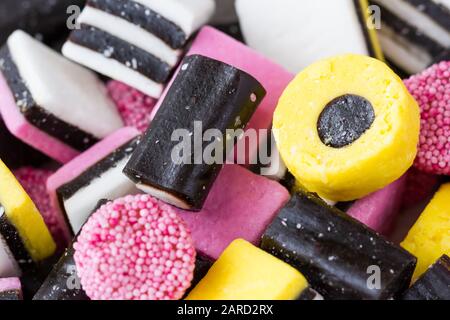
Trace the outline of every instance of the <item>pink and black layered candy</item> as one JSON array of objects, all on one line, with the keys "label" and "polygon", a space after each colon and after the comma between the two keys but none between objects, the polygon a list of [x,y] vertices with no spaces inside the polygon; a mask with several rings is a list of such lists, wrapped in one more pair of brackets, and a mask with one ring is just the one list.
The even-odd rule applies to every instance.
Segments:
[{"label": "pink and black layered candy", "polygon": [[29,165],[37,166],[45,162],[48,158],[44,155],[35,149],[24,143],[13,135],[10,132],[6,126],[1,116],[0,117],[0,158],[9,168],[14,169]]},{"label": "pink and black layered candy", "polygon": [[22,292],[20,280],[19,278],[0,278],[0,301],[11,300],[9,301],[18,300],[22,300]]},{"label": "pink and black layered candy", "polygon": [[439,260],[428,269],[405,293],[402,298],[405,300],[450,300],[450,259],[447,255],[443,255]]},{"label": "pink and black layered candy", "polygon": [[261,247],[266,251],[276,256],[301,271],[308,278],[310,285],[327,299],[386,299],[398,297],[409,285],[416,263],[416,258],[404,250],[387,241],[378,234],[359,222],[337,209],[327,205],[321,200],[313,195],[304,193],[298,193],[293,196],[289,202],[279,213],[262,237]]},{"label": "pink and black layered candy", "polygon": [[62,163],[65,163],[109,134],[122,127],[123,123],[112,101],[107,97],[106,88],[93,73],[71,62],[22,31],[15,31],[8,39],[7,43],[0,49],[0,110],[3,119],[9,131],[16,137],[47,155]]},{"label": "pink and black layered candy", "polygon": [[[232,135],[227,137],[227,129],[235,130],[244,128],[265,95],[265,90],[258,81],[248,74],[230,65],[199,55],[193,55],[184,59],[178,74],[166,95],[163,102],[144,137],[123,172],[137,184],[138,188],[154,196],[183,209],[197,211],[201,209],[226,157],[226,147],[234,146],[233,140],[227,142],[227,138],[233,138]],[[215,142],[223,155],[218,161],[206,162],[203,158],[203,150]],[[214,129],[215,135],[203,140],[203,134],[209,129]],[[182,156],[175,161],[173,159],[174,150]],[[177,139],[173,139],[173,133],[180,135]]]},{"label": "pink and black layered candy", "polygon": [[64,227],[66,240],[69,244],[73,234],[77,234],[87,219],[99,200],[104,198],[113,199],[130,194],[134,194],[139,192],[132,181],[125,176],[122,171],[139,142],[139,132],[133,128],[125,127],[110,135],[62,167],[47,180],[47,190],[54,208],[58,210],[60,223]]}]

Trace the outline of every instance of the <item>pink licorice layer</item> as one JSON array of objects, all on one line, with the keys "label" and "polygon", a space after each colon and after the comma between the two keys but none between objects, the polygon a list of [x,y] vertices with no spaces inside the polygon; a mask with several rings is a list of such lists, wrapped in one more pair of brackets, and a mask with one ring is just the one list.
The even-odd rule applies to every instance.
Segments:
[{"label": "pink licorice layer", "polygon": [[3,292],[13,290],[17,290],[21,291],[21,283],[19,278],[0,278],[0,292]]},{"label": "pink licorice layer", "polygon": [[194,242],[197,250],[213,259],[217,259],[224,250],[234,239],[242,238],[258,246],[262,234],[281,208],[286,204],[290,196],[287,190],[278,183],[253,173],[241,166],[229,164],[223,167],[212,189],[202,210],[197,213],[177,209],[191,231]]},{"label": "pink licorice layer", "polygon": [[142,133],[146,131],[150,123],[151,119],[150,115],[157,101],[157,100],[129,86],[118,81],[113,80],[107,83],[107,88],[110,96],[116,105],[119,112],[126,126],[133,127],[140,131]]},{"label": "pink licorice layer", "polygon": [[[231,65],[251,75],[260,82],[267,92],[267,93],[248,124],[246,129],[268,129],[271,125],[273,114],[279,99],[284,90],[294,76],[280,66],[261,55],[242,43],[211,27],[207,26],[201,29],[186,56],[197,54],[205,56]],[[178,72],[178,69],[157,104],[153,110],[151,118],[155,116]],[[258,145],[254,145],[249,148],[245,157],[245,164],[252,160],[256,158]],[[261,142],[263,137],[258,133],[258,141]]]},{"label": "pink licorice layer", "polygon": [[372,229],[380,233],[385,233],[389,231],[392,222],[399,211],[405,186],[406,178],[406,174],[399,179],[384,188],[356,201],[346,213],[363,223]]},{"label": "pink licorice layer", "polygon": [[66,163],[78,155],[80,153],[53,137],[40,130],[29,123],[21,113],[16,103],[12,93],[6,81],[0,72],[0,111],[7,127],[11,133],[19,139],[45,154],[57,161],[61,163]]},{"label": "pink licorice layer", "polygon": [[402,204],[402,208],[405,209],[412,207],[424,201],[429,197],[434,194],[438,186],[440,179],[438,175],[434,175],[426,173],[417,169],[413,167],[409,170],[407,174],[405,186],[405,190],[403,194]]},{"label": "pink licorice layer", "polygon": [[450,61],[444,61],[433,66],[421,73],[405,80],[405,84],[411,93],[418,102],[421,110],[421,129],[418,153],[415,163],[417,168],[428,173],[446,175],[450,175]]},{"label": "pink licorice layer", "polygon": [[61,210],[56,191],[59,187],[71,181],[81,175],[86,170],[132,139],[139,135],[139,131],[134,128],[124,127],[113,133],[84,152],[62,167],[51,176],[48,178],[46,186],[49,197],[53,208],[56,210],[59,221],[65,225],[67,230],[65,236],[68,242],[71,240],[72,236],[67,226],[63,211]]},{"label": "pink licorice layer", "polygon": [[195,266],[196,252],[189,232],[182,220],[172,207],[147,195],[138,195],[121,198],[108,203],[95,212],[84,226],[74,246],[75,250],[74,258],[83,289],[90,298],[96,300],[176,300],[182,298],[186,290],[190,287]]},{"label": "pink licorice layer", "polygon": [[24,167],[14,171],[15,176],[36,205],[54,239],[57,244],[59,249],[63,249],[67,244],[67,236],[68,232],[66,224],[60,221],[58,212],[56,210],[51,204],[49,195],[46,189],[46,185],[48,178],[55,172],[44,169],[37,169],[29,167]]}]

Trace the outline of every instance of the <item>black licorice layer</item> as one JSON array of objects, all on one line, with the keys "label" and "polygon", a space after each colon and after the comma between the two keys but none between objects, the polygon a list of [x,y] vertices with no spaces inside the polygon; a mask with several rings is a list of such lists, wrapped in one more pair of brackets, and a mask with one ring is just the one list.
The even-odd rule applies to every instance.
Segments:
[{"label": "black licorice layer", "polygon": [[173,22],[163,17],[159,14],[151,9],[137,2],[129,0],[125,1],[109,0],[91,0],[86,4],[89,6],[124,19],[133,24],[138,26],[154,35],[162,40],[172,48],[175,49],[180,49],[186,44],[188,37],[180,27]]},{"label": "black licorice layer", "polygon": [[[177,164],[172,161],[172,152],[176,146],[180,145],[180,141],[172,141],[172,133],[178,129],[185,129],[190,133],[194,133],[194,121],[201,121],[203,133],[209,129],[218,129],[222,135],[221,148],[226,155],[224,143],[226,129],[241,129],[245,127],[258,105],[265,95],[265,91],[259,82],[246,73],[231,66],[215,60],[198,55],[194,55],[185,58],[182,63],[182,68],[170,88],[159,110],[140,144],[125,168],[124,173],[135,182],[153,187],[165,191],[187,203],[193,211],[201,209],[212,186],[222,166],[221,164],[207,164],[201,159],[194,160],[194,148],[192,144],[189,164]],[[202,150],[212,142],[202,142]]]},{"label": "black licorice layer", "polygon": [[72,244],[65,252],[54,267],[43,284],[34,296],[32,300],[90,300],[82,288],[77,274],[75,261],[73,257],[74,251]]},{"label": "black licorice layer", "polygon": [[[90,300],[81,286],[79,277],[78,276],[74,259],[74,252],[73,243],[76,242],[78,235],[77,235],[53,268],[34,296],[32,300],[67,300],[65,301],[74,300]],[[110,200],[100,199],[92,213],[96,212],[98,209]]]},{"label": "black licorice layer", "polygon": [[0,114],[0,159],[6,164],[8,168],[12,169],[16,169],[25,166],[32,166],[37,167],[41,165],[45,162],[49,160],[47,157],[35,149],[27,145],[21,141],[11,134],[3,120]]},{"label": "black licorice layer", "polygon": [[133,152],[140,141],[140,136],[133,139],[114,151],[106,157],[87,169],[79,176],[67,183],[59,187],[56,191],[59,207],[65,219],[66,224],[71,227],[65,208],[64,201],[71,197],[79,190],[84,187],[89,185],[91,181],[99,177],[108,170],[113,168],[122,160]]},{"label": "black licorice layer", "polygon": [[104,173],[112,168],[116,167],[117,163],[124,159],[133,153],[140,141],[140,137],[136,137],[114,151],[106,157],[87,169],[79,176],[67,183],[58,188],[56,192],[61,202],[71,197],[79,190],[89,185],[91,181],[99,177]]},{"label": "black licorice layer", "polygon": [[406,292],[403,297],[404,300],[450,300],[450,258],[446,255],[444,255],[423,274]]},{"label": "black licorice layer", "polygon": [[[316,197],[308,194],[299,193],[294,195],[265,232],[262,238],[261,248],[272,254],[301,271],[313,288],[319,292],[326,299],[386,299],[398,297],[409,285],[416,263],[416,258],[404,250],[385,240],[381,236],[337,209],[329,206]],[[374,274],[368,267],[375,266],[380,267],[380,289],[370,289],[367,284],[370,276]]]},{"label": "black licorice layer", "polygon": [[393,32],[409,41],[411,43],[419,47],[434,57],[442,53],[447,48],[445,48],[433,39],[428,36],[423,32],[416,27],[395,14],[385,7],[377,3],[377,4],[381,9],[382,14],[381,16],[382,22],[392,29]]},{"label": "black licorice layer", "polygon": [[18,232],[11,222],[8,219],[6,213],[1,214],[4,210],[0,203],[0,233],[6,242],[9,248],[20,268],[24,274],[34,272],[36,268],[36,264],[32,259],[21,238]]},{"label": "black licorice layer", "polygon": [[0,0],[0,47],[14,30],[20,29],[34,36],[39,34],[46,43],[53,43],[63,37],[67,37],[68,31],[66,24],[68,16],[67,10],[69,6],[74,5],[81,7],[85,4],[85,0],[59,0],[55,1],[51,0]]},{"label": "black licorice layer", "polygon": [[375,113],[372,104],[364,98],[356,95],[347,94],[336,98],[327,104],[321,113],[318,120],[317,127],[320,139],[324,144],[333,148],[341,148],[351,144],[362,136],[371,126],[375,119]]},{"label": "black licorice layer", "polygon": [[314,290],[310,287],[309,286],[305,289],[304,289],[300,295],[296,300],[316,300],[314,299],[320,300],[316,298],[320,297],[319,296],[319,294]]},{"label": "black licorice layer", "polygon": [[148,52],[97,28],[85,24],[81,24],[80,29],[74,30],[71,34],[69,40],[74,43],[81,46],[103,55],[107,58],[112,59],[150,79],[157,83],[166,83],[169,79],[173,69],[170,65]]},{"label": "black licorice layer", "polygon": [[10,290],[6,291],[0,292],[0,301],[15,301],[22,300],[21,297],[21,292],[18,290]]},{"label": "black licorice layer", "polygon": [[98,141],[96,137],[56,117],[35,102],[29,90],[20,74],[18,69],[13,60],[6,44],[0,51],[0,69],[13,95],[19,109],[28,122],[44,132],[80,151],[86,150]]},{"label": "black licorice layer", "polygon": [[430,17],[434,21],[445,29],[450,31],[450,9],[444,5],[436,2],[433,0],[404,0],[408,3],[415,7],[419,11],[424,14]]}]

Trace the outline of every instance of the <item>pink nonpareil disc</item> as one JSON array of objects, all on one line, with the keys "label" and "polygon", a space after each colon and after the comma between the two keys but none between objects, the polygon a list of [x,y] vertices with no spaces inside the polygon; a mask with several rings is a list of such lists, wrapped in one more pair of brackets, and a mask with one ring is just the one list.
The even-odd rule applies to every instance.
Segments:
[{"label": "pink nonpareil disc", "polygon": [[182,298],[186,290],[190,287],[194,271],[196,254],[192,239],[189,232],[181,219],[171,207],[147,195],[127,196],[106,204],[93,214],[83,228],[74,246],[75,250],[74,257],[82,286],[88,296],[94,300],[176,300]]}]

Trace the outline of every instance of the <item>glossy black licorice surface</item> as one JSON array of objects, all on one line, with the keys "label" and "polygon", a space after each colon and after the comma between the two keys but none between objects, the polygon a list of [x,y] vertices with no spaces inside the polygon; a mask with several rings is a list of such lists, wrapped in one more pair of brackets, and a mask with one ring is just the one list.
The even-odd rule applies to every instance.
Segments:
[{"label": "glossy black licorice surface", "polygon": [[164,83],[168,81],[172,71],[172,67],[167,63],[161,60],[157,57],[146,51],[106,32],[102,30],[86,24],[81,24],[80,28],[72,32],[70,36],[70,41],[98,53],[103,55],[108,51],[107,58],[112,59],[132,69],[157,83]]},{"label": "glossy black licorice surface", "polygon": [[87,296],[82,288],[77,274],[75,261],[73,257],[74,251],[73,246],[71,245],[55,265],[45,281],[34,296],[32,300],[90,300]]},{"label": "glossy black licorice surface", "polygon": [[124,19],[146,30],[162,40],[172,48],[175,49],[180,49],[186,44],[188,37],[180,27],[173,22],[166,19],[158,13],[143,5],[135,1],[99,0],[89,0],[86,5],[89,6]]},{"label": "glossy black licorice surface", "polygon": [[421,276],[406,292],[403,296],[403,300],[450,300],[450,259],[447,255],[443,255],[439,260],[428,269],[426,273]]},{"label": "glossy black licorice surface", "polygon": [[[259,104],[265,95],[265,91],[259,82],[246,73],[227,64],[199,55],[188,56],[183,60],[179,73],[170,88],[159,110],[145,135],[123,171],[134,182],[167,192],[189,205],[189,209],[195,211],[201,209],[213,183],[222,167],[222,163],[207,164],[202,157],[204,148],[210,145],[215,140],[204,141],[203,134],[207,129],[217,129],[220,134],[219,148],[226,154],[226,129],[241,129],[245,127]],[[187,161],[174,162],[172,154],[181,145],[186,146],[190,146],[190,152],[186,151],[185,157]],[[173,134],[177,131],[184,134],[181,140],[173,139]],[[201,122],[201,129],[197,128]]]},{"label": "glossy black licorice surface", "polygon": [[38,35],[43,37],[43,40],[47,43],[51,43],[65,37],[68,33],[67,22],[69,15],[67,12],[69,6],[74,5],[82,8],[86,0],[0,0],[0,45],[2,45],[13,31],[20,29],[34,36]]},{"label": "glossy black licorice surface", "polygon": [[363,97],[351,94],[346,94],[334,99],[325,106],[318,119],[317,128],[322,143],[333,148],[341,148],[351,144],[362,136],[371,126],[375,119],[375,113],[372,105],[368,100]]},{"label": "glossy black licorice surface", "polygon": [[401,248],[392,244],[370,229],[339,210],[329,206],[318,198],[310,194],[298,193],[293,196],[262,236],[261,248],[296,268],[307,278],[312,287],[320,293],[326,299],[386,299],[398,297],[409,285],[416,263],[416,258]]},{"label": "glossy black licorice surface", "polygon": [[[77,276],[76,264],[74,260],[74,252],[73,243],[75,243],[78,236],[78,234],[55,265],[39,289],[34,296],[32,300],[90,300],[82,288],[78,275]],[[92,213],[96,212],[102,205],[106,204],[109,200],[101,199],[96,206]]]}]

